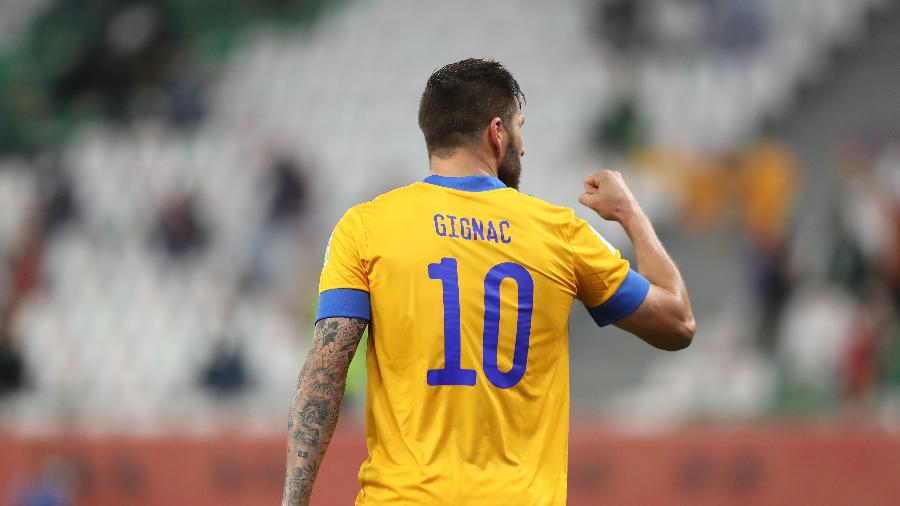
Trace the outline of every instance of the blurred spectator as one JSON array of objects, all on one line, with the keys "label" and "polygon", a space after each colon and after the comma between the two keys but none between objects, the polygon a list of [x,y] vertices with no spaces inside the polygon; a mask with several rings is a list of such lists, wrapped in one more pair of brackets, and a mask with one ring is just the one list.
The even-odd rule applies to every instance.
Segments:
[{"label": "blurred spectator", "polygon": [[733,172],[729,173],[728,168],[733,166],[737,159],[737,155],[730,151],[719,157],[712,156],[708,157],[693,155],[682,154],[680,164],[684,180],[685,194],[683,201],[684,208],[683,213],[684,223],[692,230],[708,230],[729,211],[730,196],[728,192],[729,186],[729,176],[733,177]]},{"label": "blurred spectator", "polygon": [[276,157],[267,175],[267,184],[270,194],[268,217],[268,224],[277,225],[292,222],[301,218],[307,204],[307,184],[305,180],[305,170],[293,159],[286,157]]},{"label": "blurred spectator", "polygon": [[0,327],[0,398],[23,387],[25,383],[25,368],[23,359],[10,333],[7,328]]},{"label": "blurred spectator", "polygon": [[74,184],[67,170],[62,164],[62,160],[58,154],[40,156],[37,165],[38,185],[42,233],[45,238],[49,238],[56,232],[79,217],[79,207],[76,198]]},{"label": "blurred spectator", "polygon": [[767,250],[749,250],[748,253],[754,292],[759,316],[759,323],[756,333],[756,343],[758,348],[765,353],[771,355],[776,351],[778,330],[784,310],[792,289],[792,279],[789,262],[788,242],[782,242],[773,249]]},{"label": "blurred spectator", "polygon": [[240,343],[229,339],[226,336],[218,341],[208,363],[203,369],[201,381],[202,385],[213,394],[224,397],[239,394],[249,386],[250,380],[244,353]]},{"label": "blurred spectator", "polygon": [[760,323],[757,333],[758,348],[767,353],[772,353],[776,350],[775,341],[782,312],[791,290],[791,278],[788,253],[789,247],[787,234],[796,183],[796,161],[787,147],[773,140],[762,140],[750,147],[741,157],[738,182],[740,194],[742,228],[747,246],[747,258],[757,305],[760,312]]},{"label": "blurred spectator", "polygon": [[645,41],[644,18],[643,16],[646,4],[639,0],[601,0],[597,5],[594,24],[596,35],[615,50],[624,53],[630,53],[640,48]]},{"label": "blurred spectator", "polygon": [[616,155],[622,155],[642,146],[648,141],[648,126],[638,101],[632,96],[624,96],[605,109],[596,126],[593,135],[593,141],[600,148]]},{"label": "blurred spectator", "polygon": [[747,53],[759,47],[764,40],[766,33],[766,21],[764,13],[758,0],[705,0],[709,13],[709,28],[711,40],[714,47],[730,54],[742,54]]},{"label": "blurred spectator", "polygon": [[855,318],[855,305],[842,292],[827,284],[816,281],[810,281],[793,291],[784,311],[784,318],[781,326],[780,339],[777,344],[782,371],[781,378],[781,404],[785,407],[807,409],[812,406],[823,406],[834,405],[841,397],[845,382],[842,369],[845,364]]},{"label": "blurred spectator", "polygon": [[192,254],[202,251],[208,241],[208,233],[206,225],[201,218],[196,197],[192,193],[184,192],[173,196],[164,204],[158,215],[154,235],[155,240],[172,260],[181,260]]},{"label": "blurred spectator", "polygon": [[774,140],[761,140],[751,146],[744,152],[740,162],[739,187],[741,192],[743,229],[750,242],[762,249],[777,249],[778,245],[784,241],[789,223],[797,181],[797,165],[793,155],[787,146]]},{"label": "blurred spectator", "polygon": [[[898,311],[900,308],[900,216],[900,192],[893,181],[900,169],[900,161],[893,159],[890,141],[883,143],[861,142],[857,138],[843,146],[838,154],[839,174],[842,190],[838,201],[839,237],[832,260],[833,276],[853,288],[858,288],[870,280],[887,289],[893,294]],[[853,265],[854,260],[862,265]]]},{"label": "blurred spectator", "polygon": [[859,294],[866,285],[870,274],[864,251],[857,238],[841,215],[836,212],[832,219],[832,228],[834,232],[834,240],[829,265],[829,278],[852,294]]},{"label": "blurred spectator", "polygon": [[44,246],[44,240],[39,217],[33,217],[26,222],[22,238],[7,261],[9,281],[9,287],[6,291],[4,300],[0,300],[0,327],[5,327],[9,325],[20,306],[40,285],[42,274],[42,261]]},{"label": "blurred spectator", "polygon": [[877,383],[877,339],[873,312],[866,301],[860,300],[857,304],[856,313],[852,321],[842,365],[843,386],[843,393],[847,398],[856,399],[865,397],[874,393]]},{"label": "blurred spectator", "polygon": [[176,126],[188,128],[197,125],[205,116],[207,108],[206,84],[188,58],[182,55],[173,62],[171,76],[165,86],[169,107],[169,117]]},{"label": "blurred spectator", "polygon": [[43,224],[48,211],[40,208],[43,203],[37,203],[37,209],[32,205],[30,210],[25,213],[24,223],[17,225],[18,233],[13,239],[11,250],[0,263],[0,397],[20,389],[24,386],[26,378],[25,362],[17,342],[12,333],[13,321],[25,302],[40,285],[42,276],[44,247],[45,243]]},{"label": "blurred spectator", "polygon": [[900,138],[879,157],[874,168],[876,181],[875,185],[878,189],[877,201],[886,225],[886,236],[878,255],[878,271],[885,281],[886,286],[892,294],[897,311],[900,311]]},{"label": "blurred spectator", "polygon": [[280,154],[271,155],[271,162],[264,176],[264,186],[267,196],[265,218],[254,238],[251,265],[242,282],[244,289],[253,288],[260,284],[265,284],[276,278],[275,272],[289,272],[282,263],[287,262],[296,264],[298,260],[297,244],[308,205],[308,184],[306,178],[307,169],[294,159]]}]

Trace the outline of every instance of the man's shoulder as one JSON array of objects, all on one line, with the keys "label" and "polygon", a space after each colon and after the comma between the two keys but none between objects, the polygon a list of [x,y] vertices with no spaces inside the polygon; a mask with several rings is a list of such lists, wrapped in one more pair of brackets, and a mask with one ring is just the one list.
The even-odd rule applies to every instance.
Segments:
[{"label": "man's shoulder", "polygon": [[532,209],[534,212],[553,220],[561,222],[570,222],[574,220],[575,215],[574,210],[570,207],[553,204],[538,197],[520,192],[515,192],[516,198],[520,199],[520,206]]},{"label": "man's shoulder", "polygon": [[349,209],[352,211],[367,211],[401,204],[413,197],[418,196],[420,189],[418,183],[413,183],[384,192],[367,201],[359,203]]}]

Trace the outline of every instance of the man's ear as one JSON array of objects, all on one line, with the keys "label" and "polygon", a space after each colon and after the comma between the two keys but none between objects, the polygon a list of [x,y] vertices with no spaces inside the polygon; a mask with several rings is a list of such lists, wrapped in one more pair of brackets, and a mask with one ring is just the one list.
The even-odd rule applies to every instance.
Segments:
[{"label": "man's ear", "polygon": [[[504,137],[506,133],[502,123],[502,119],[498,117],[493,117],[489,125],[488,134],[488,139],[493,149],[495,157],[499,160],[503,155],[504,151],[503,147]],[[512,139],[505,139],[507,143]]]}]

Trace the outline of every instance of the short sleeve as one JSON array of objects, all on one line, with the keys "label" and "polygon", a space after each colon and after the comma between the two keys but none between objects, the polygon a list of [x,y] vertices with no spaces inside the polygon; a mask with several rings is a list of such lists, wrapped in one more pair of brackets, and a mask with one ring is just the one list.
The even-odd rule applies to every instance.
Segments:
[{"label": "short sleeve", "polygon": [[352,317],[370,320],[371,317],[366,255],[366,239],[364,226],[360,217],[354,208],[350,208],[338,222],[327,244],[319,284],[319,303],[316,320],[331,317]]},{"label": "short sleeve", "polygon": [[573,264],[578,297],[586,307],[597,324],[603,326],[614,323],[629,315],[641,305],[649,290],[650,283],[637,272],[630,268],[629,262],[621,257],[620,252],[615,248],[584,220],[575,217],[571,240],[574,257]]}]

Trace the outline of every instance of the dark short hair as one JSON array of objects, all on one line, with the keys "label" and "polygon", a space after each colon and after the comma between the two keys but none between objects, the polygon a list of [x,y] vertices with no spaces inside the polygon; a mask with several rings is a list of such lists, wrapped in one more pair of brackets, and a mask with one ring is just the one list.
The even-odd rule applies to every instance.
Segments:
[{"label": "dark short hair", "polygon": [[482,131],[494,117],[500,117],[506,126],[510,124],[515,113],[525,103],[525,98],[516,80],[502,64],[493,60],[470,58],[447,65],[437,70],[429,77],[420,101],[418,116],[418,124],[424,135],[428,153],[443,157],[457,148],[476,143]]}]

